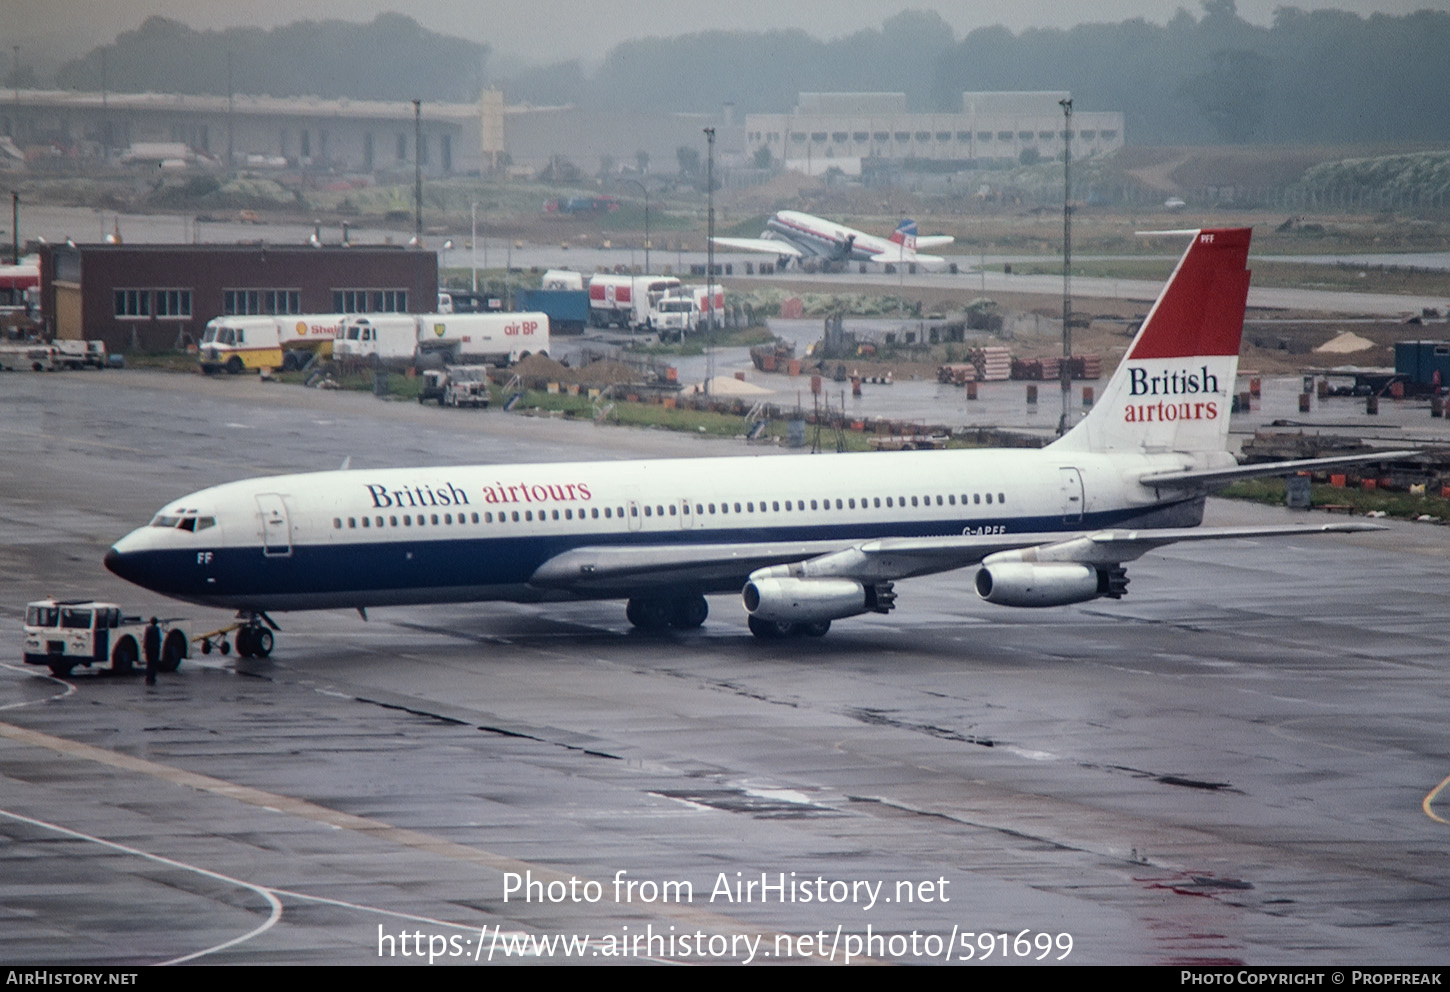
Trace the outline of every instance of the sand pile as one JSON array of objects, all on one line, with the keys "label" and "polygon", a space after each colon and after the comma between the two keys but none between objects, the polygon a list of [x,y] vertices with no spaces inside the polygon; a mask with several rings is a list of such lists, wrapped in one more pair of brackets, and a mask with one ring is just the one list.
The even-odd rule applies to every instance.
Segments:
[{"label": "sand pile", "polygon": [[1375,346],[1374,342],[1352,332],[1344,332],[1327,342],[1315,348],[1314,353],[1345,354],[1361,351]]}]

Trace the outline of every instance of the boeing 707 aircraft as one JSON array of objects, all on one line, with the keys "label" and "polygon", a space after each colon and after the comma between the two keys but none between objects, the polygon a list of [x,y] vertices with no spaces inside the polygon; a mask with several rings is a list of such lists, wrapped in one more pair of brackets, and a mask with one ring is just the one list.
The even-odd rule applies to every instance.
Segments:
[{"label": "boeing 707 aircraft", "polygon": [[976,591],[990,604],[1043,608],[1125,595],[1125,564],[1156,548],[1181,541],[1372,529],[1373,525],[1348,522],[1249,528],[1200,528],[1206,492],[1231,480],[1397,456],[1403,452],[1243,466],[1225,449],[1248,287],[1249,229],[1180,231],[1191,243],[1091,413],[1045,449],[804,455],[333,471],[242,480],[182,496],[114,545],[104,559],[111,571],[152,591],[194,603],[239,611],[238,652],[265,657],[273,648],[273,611],[473,601],[626,600],[628,620],[641,628],[696,627],[707,619],[706,593],[740,592],[751,632],[760,638],[824,635],[834,620],[895,608],[899,581],[974,566]]},{"label": "boeing 707 aircraft", "polygon": [[860,261],[918,266],[927,271],[941,271],[947,269],[948,262],[940,256],[918,254],[918,249],[944,246],[953,242],[953,237],[945,235],[918,237],[916,221],[903,219],[888,240],[811,215],[793,211],[780,211],[767,220],[767,229],[760,238],[735,238],[717,237],[712,239],[716,246],[776,255],[782,266],[792,260],[817,258],[829,261]]}]

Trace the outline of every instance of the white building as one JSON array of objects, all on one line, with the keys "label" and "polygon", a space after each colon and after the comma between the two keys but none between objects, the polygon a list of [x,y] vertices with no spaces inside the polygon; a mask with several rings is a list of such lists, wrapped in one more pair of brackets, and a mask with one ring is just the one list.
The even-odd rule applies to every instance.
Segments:
[{"label": "white building", "polygon": [[[1067,92],[1042,91],[1038,92],[963,92],[960,113],[909,113],[904,93],[800,93],[795,111],[785,114],[746,114],[746,156],[767,148],[773,160],[795,170],[817,175],[835,166],[847,174],[860,174],[862,160],[956,162],[1017,161],[1030,149],[1045,160],[1062,156],[1065,142],[1064,117],[1060,102],[1070,96]],[[1088,157],[1113,151],[1123,145],[1123,114],[1119,112],[1076,112],[1072,116],[1072,156]]]}]

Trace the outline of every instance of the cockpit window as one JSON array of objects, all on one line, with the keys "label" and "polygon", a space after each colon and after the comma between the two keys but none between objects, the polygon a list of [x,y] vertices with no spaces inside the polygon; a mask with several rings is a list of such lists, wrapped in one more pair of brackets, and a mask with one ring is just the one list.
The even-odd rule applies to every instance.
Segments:
[{"label": "cockpit window", "polygon": [[199,516],[193,511],[188,511],[179,515],[157,514],[150,523],[150,527],[175,528],[191,532],[204,530],[216,525],[216,520],[214,516]]}]

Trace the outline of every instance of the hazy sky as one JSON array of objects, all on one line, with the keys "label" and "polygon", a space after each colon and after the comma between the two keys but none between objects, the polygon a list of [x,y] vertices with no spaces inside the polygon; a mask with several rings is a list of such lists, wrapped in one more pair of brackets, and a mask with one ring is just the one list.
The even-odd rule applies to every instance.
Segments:
[{"label": "hazy sky", "polygon": [[[298,20],[342,19],[364,22],[383,11],[404,11],[432,30],[489,43],[505,62],[544,64],[575,58],[598,59],[615,43],[634,37],[678,34],[711,29],[760,29],[798,27],[828,39],[878,24],[903,9],[935,9],[961,35],[980,26],[1002,24],[1014,30],[1036,26],[1064,27],[1083,22],[1114,22],[1138,16],[1163,24],[1182,6],[1198,17],[1202,13],[1196,0],[1021,0],[1006,3],[977,0],[711,0],[406,0],[104,0],[0,0],[0,64],[9,65],[15,43],[41,61],[76,56],[159,13],[202,30],[247,24],[270,27]],[[1346,9],[1364,15],[1377,12],[1400,14],[1424,8],[1450,9],[1448,0],[1237,0],[1238,15],[1257,24],[1269,24],[1277,6]]]}]

